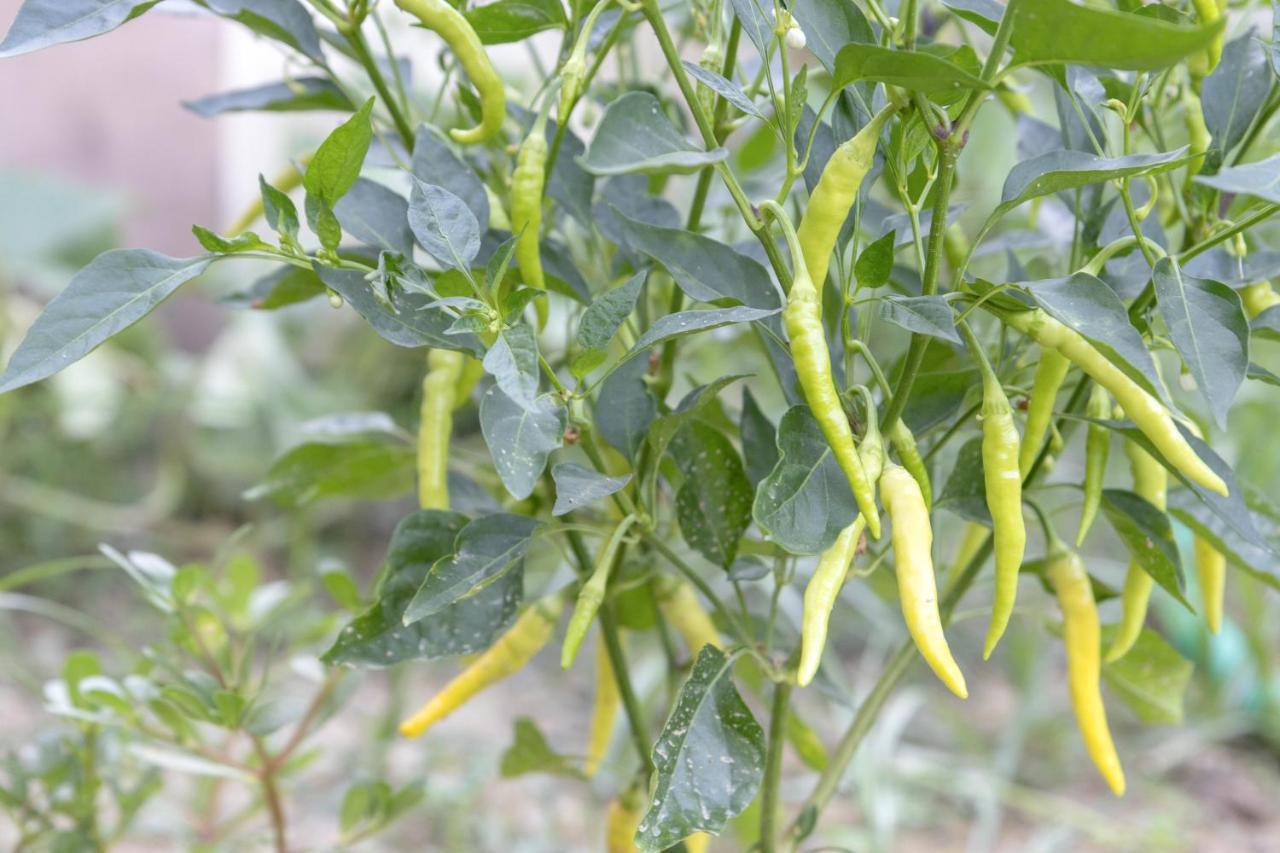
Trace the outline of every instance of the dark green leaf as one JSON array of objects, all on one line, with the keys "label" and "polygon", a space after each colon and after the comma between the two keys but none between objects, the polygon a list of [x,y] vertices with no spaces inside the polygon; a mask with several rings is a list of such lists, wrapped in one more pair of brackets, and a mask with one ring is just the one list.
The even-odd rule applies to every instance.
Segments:
[{"label": "dark green leaf", "polygon": [[888,284],[893,269],[896,232],[891,231],[867,246],[861,253],[855,263],[854,270],[855,279],[859,287],[874,288]]},{"label": "dark green leaf", "polygon": [[110,31],[145,12],[157,4],[160,0],[26,0],[18,12],[5,38],[0,44],[0,58],[16,56],[55,45],[90,38]]},{"label": "dark green leaf", "polygon": [[630,482],[631,474],[618,477],[612,477],[574,463],[560,463],[552,467],[552,475],[556,488],[556,500],[552,512],[552,516],[560,516],[618,492]]},{"label": "dark green leaf", "polygon": [[347,112],[353,110],[354,106],[340,89],[328,79],[319,77],[304,77],[281,82],[210,95],[191,101],[182,102],[185,107],[200,116],[209,118],[226,113],[249,111],[286,112],[328,110]]},{"label": "dark green leaf", "polygon": [[539,397],[527,408],[512,400],[496,384],[485,392],[480,405],[480,422],[483,434],[500,477],[510,494],[520,501],[529,496],[545,468],[549,454],[562,445],[567,416],[564,406],[557,404],[548,396]]},{"label": "dark green leaf", "polygon": [[1020,63],[1070,63],[1131,70],[1159,70],[1207,47],[1222,30],[1225,20],[1198,27],[1178,26],[1150,16],[1130,14],[1076,4],[1066,0],[1021,0],[1013,6],[1012,39],[1016,61]]},{"label": "dark green leaf", "polygon": [[0,379],[0,394],[49,377],[82,358],[103,342],[137,322],[184,283],[202,274],[212,260],[208,257],[177,259],[146,250],[110,250],[98,256],[77,274],[60,294],[48,304],[16,349]]},{"label": "dark green leaf", "polygon": [[[1194,670],[1193,664],[1181,656],[1155,632],[1144,628],[1133,647],[1117,661],[1105,663],[1102,669],[1102,677],[1108,687],[1118,695],[1143,722],[1151,724],[1176,724],[1182,722],[1184,697]],[[1103,628],[1103,644],[1108,645],[1116,629],[1114,625]]]},{"label": "dark green leaf", "polygon": [[631,219],[615,207],[612,212],[625,232],[628,246],[651,257],[664,266],[683,291],[692,299],[702,302],[713,302],[727,299],[757,309],[775,309],[782,305],[782,297],[765,268],[755,260],[708,236],[676,228],[666,228]]},{"label": "dark green leaf", "polygon": [[1227,43],[1217,67],[1203,81],[1200,96],[1206,126],[1212,136],[1211,154],[1206,158],[1204,172],[1215,172],[1225,156],[1239,144],[1258,113],[1265,103],[1273,85],[1272,70],[1268,61],[1267,50],[1251,32]]},{"label": "dark green leaf", "polygon": [[250,500],[269,498],[283,506],[299,506],[328,498],[384,500],[400,497],[412,490],[415,476],[415,454],[411,448],[376,437],[366,437],[338,443],[304,443],[289,450],[272,464],[263,481],[246,492],[245,497]]},{"label": "dark green leaf", "polygon": [[881,304],[883,318],[889,322],[911,332],[919,333],[960,344],[961,342],[955,326],[954,315],[947,300],[940,296],[927,296],[909,297],[892,295],[885,296]]},{"label": "dark green leaf", "polygon": [[1186,161],[1186,146],[1171,152],[1158,154],[1134,154],[1113,158],[1105,158],[1074,150],[1056,150],[1019,163],[1010,171],[1003,186],[1000,205],[992,217],[998,216],[1031,199],[1118,178],[1157,174],[1183,165]]},{"label": "dark green leaf", "polygon": [[739,541],[751,522],[752,491],[736,449],[725,435],[707,423],[693,420],[677,433],[670,446],[671,453],[685,478],[677,493],[676,510],[681,531],[687,543],[710,562],[728,569],[735,559]]},{"label": "dark green leaf", "polygon": [[484,369],[495,378],[498,385],[508,398],[524,408],[532,408],[538,393],[540,370],[536,335],[528,325],[521,323],[502,330],[483,358]]},{"label": "dark green leaf", "polygon": [[192,232],[203,249],[214,254],[233,254],[243,252],[249,252],[272,248],[269,244],[265,243],[255,234],[251,232],[246,232],[233,237],[225,237],[201,226],[193,226]]},{"label": "dark green leaf", "polygon": [[981,79],[944,58],[930,53],[887,48],[872,44],[851,43],[841,48],[835,60],[832,88],[841,88],[859,81],[878,82],[914,91],[939,92],[990,88]]},{"label": "dark green leaf", "polygon": [[407,220],[408,204],[402,196],[383,185],[367,179],[358,179],[333,209],[344,231],[365,245],[411,258],[413,251],[413,235],[409,228]]},{"label": "dark green leaf", "polygon": [[650,807],[639,826],[635,840],[643,851],[663,850],[697,831],[720,832],[727,820],[741,813],[753,801],[764,771],[764,734],[732,682],[733,661],[711,645],[702,649],[653,750],[655,773]]},{"label": "dark green leaf", "polygon": [[798,405],[784,414],[777,433],[778,462],[768,476],[758,485],[752,510],[754,520],[771,541],[790,552],[798,554],[819,554],[831,545],[843,529],[849,525],[858,513],[848,481],[835,459],[817,422],[807,407]]},{"label": "dark green leaf", "polygon": [[761,309],[745,307],[680,312],[662,316],[647,330],[642,334],[625,358],[630,359],[665,341],[733,324],[757,321],[778,314],[780,309]]},{"label": "dark green leaf", "polygon": [[481,241],[480,227],[474,215],[463,200],[445,188],[426,184],[415,177],[409,206],[408,221],[417,242],[439,262],[445,266],[463,270],[468,269],[479,253]]},{"label": "dark green leaf", "polygon": [[1233,193],[1258,198],[1273,204],[1280,204],[1280,153],[1263,160],[1220,170],[1216,175],[1198,175],[1193,179],[1198,183],[1212,187],[1226,193]]},{"label": "dark green leaf", "polygon": [[419,129],[415,138],[412,162],[412,174],[424,184],[441,187],[461,199],[472,213],[479,227],[487,229],[490,217],[490,208],[488,196],[480,179],[469,165],[455,154],[451,147],[433,128],[424,124]]},{"label": "dark green leaf", "polygon": [[338,202],[357,180],[372,139],[372,126],[370,118],[375,99],[370,98],[354,115],[331,133],[317,149],[306,169],[303,185],[308,195],[324,201],[330,208]]},{"label": "dark green leaf", "polygon": [[618,328],[625,322],[634,309],[647,275],[641,271],[622,284],[598,296],[583,314],[576,333],[576,345],[584,350],[604,350],[609,344]]},{"label": "dark green leaf", "polygon": [[325,287],[314,271],[290,266],[284,266],[256,281],[248,291],[228,297],[223,302],[239,307],[263,310],[273,310],[309,300],[325,293]]},{"label": "dark green leaf", "polygon": [[1172,340],[1190,371],[1215,420],[1224,427],[1233,398],[1244,378],[1249,359],[1249,325],[1240,296],[1232,289],[1221,283],[1184,274],[1175,260],[1166,257],[1158,261],[1153,271],[1153,282],[1160,312]]},{"label": "dark green leaf", "polygon": [[935,507],[948,510],[970,521],[989,526],[993,523],[986,503],[984,471],[982,453],[982,438],[977,436],[968,440],[958,452],[955,463],[941,494],[935,501]]},{"label": "dark green leaf", "polygon": [[657,412],[657,403],[644,380],[649,365],[642,358],[623,363],[604,380],[594,409],[597,428],[604,439],[631,460],[642,443]]},{"label": "dark green leaf", "polygon": [[[1231,563],[1276,589],[1280,589],[1280,558],[1274,552],[1251,541],[1230,525],[1207,504],[1198,499],[1189,489],[1174,489],[1168,495],[1168,510],[1172,515],[1210,543],[1217,550],[1228,557]],[[1251,528],[1265,527],[1265,519],[1258,513],[1246,507],[1245,512],[1249,514]]]},{"label": "dark green leaf", "polygon": [[1103,492],[1102,508],[1134,559],[1142,569],[1184,606],[1191,608],[1183,593],[1185,585],[1178,551],[1167,515],[1136,494],[1125,490],[1107,489]]},{"label": "dark green leaf", "polygon": [[[852,43],[874,44],[877,40],[875,33],[858,5],[837,0],[796,0],[791,10],[806,36],[808,49],[829,72],[835,68],[839,51],[846,45]],[[763,7],[769,16],[772,12],[772,7],[766,2]]]},{"label": "dark green leaf", "polygon": [[471,335],[447,335],[446,331],[454,319],[439,307],[430,307],[435,300],[428,293],[408,292],[397,295],[395,306],[387,306],[384,301],[376,298],[366,275],[358,270],[349,270],[318,266],[316,270],[324,284],[340,295],[380,336],[398,346],[414,348],[428,346],[465,351],[480,357],[484,351],[478,339]]},{"label": "dark green leaf", "polygon": [[263,206],[263,217],[270,227],[288,241],[296,242],[299,234],[300,225],[296,206],[289,196],[268,183],[263,176],[259,174],[259,183]]},{"label": "dark green leaf", "polygon": [[1275,305],[1263,311],[1250,321],[1250,331],[1253,336],[1272,341],[1280,341],[1280,305]]},{"label": "dark green leaf", "polygon": [[529,517],[500,513],[473,520],[458,533],[451,555],[440,559],[433,565],[405,610],[403,620],[405,625],[412,625],[480,592],[507,574],[523,560],[534,532],[540,522]]},{"label": "dark green leaf", "polygon": [[510,572],[475,595],[452,604],[430,618],[406,626],[403,619],[406,608],[435,562],[452,554],[455,540],[467,522],[466,516],[446,511],[427,510],[417,512],[400,521],[392,537],[385,569],[375,594],[376,603],[345,626],[322,659],[330,665],[343,664],[382,667],[409,660],[471,654],[484,650],[514,619],[522,597],[522,573]]},{"label": "dark green leaf", "polygon": [[743,400],[740,424],[740,433],[747,477],[753,491],[777,464],[779,457],[775,426],[764,414],[749,387],[743,390]]},{"label": "dark green leaf", "polygon": [[623,174],[637,172],[650,174],[689,173],[725,159],[729,153],[724,147],[708,151],[687,139],[670,121],[657,98],[647,92],[633,91],[623,95],[608,106],[585,153],[579,160],[585,170],[595,176]]},{"label": "dark green leaf", "polygon": [[539,32],[547,30],[564,28],[567,24],[562,5],[556,0],[497,0],[499,1],[469,9],[465,15],[483,44],[501,44],[521,41]]}]

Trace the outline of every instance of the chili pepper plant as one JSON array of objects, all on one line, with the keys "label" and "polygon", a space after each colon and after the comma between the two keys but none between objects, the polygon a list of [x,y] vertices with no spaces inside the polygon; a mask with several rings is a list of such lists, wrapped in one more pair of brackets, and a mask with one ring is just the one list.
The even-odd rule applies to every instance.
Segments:
[{"label": "chili pepper plant", "polygon": [[[361,420],[283,453],[247,498],[289,509],[324,500],[377,501],[402,510],[381,574],[298,640],[327,672],[304,720],[287,731],[263,725],[258,682],[241,666],[235,632],[251,626],[238,565],[192,574],[110,551],[175,623],[186,668],[157,667],[106,692],[95,664],[71,661],[64,684],[73,718],[203,754],[201,727],[248,731],[253,747],[235,767],[260,798],[276,850],[292,849],[279,782],[297,748],[347,692],[343,673],[460,657],[458,676],[399,727],[425,754],[450,715],[542,653],[596,680],[590,735],[557,756],[530,719],[518,724],[515,764],[609,787],[608,850],[817,849],[860,743],[900,684],[942,685],[957,714],[1016,632],[1051,636],[1081,737],[1072,754],[1123,795],[1126,743],[1107,723],[1126,703],[1143,721],[1177,722],[1191,669],[1146,613],[1152,596],[1172,601],[1216,632],[1234,583],[1279,587],[1274,507],[1232,475],[1229,415],[1236,392],[1270,393],[1280,379],[1256,362],[1280,333],[1276,236],[1280,51],[1258,34],[1267,12],[1253,3],[915,0],[495,0],[196,0],[195,6],[248,28],[283,52],[283,82],[204,98],[201,113],[320,111],[333,128],[314,151],[243,177],[261,197],[234,225],[196,224],[199,253],[180,259],[137,248],[105,252],[69,281],[10,354],[0,392],[19,394],[99,347],[217,264],[260,274],[246,301],[258,310],[301,311],[312,300],[355,316],[385,341],[384,358],[421,372],[412,415],[388,430]],[[25,0],[0,48],[4,57],[104,34],[163,4],[150,0]],[[849,695],[850,651],[871,642],[872,622],[850,600],[870,600],[896,614],[891,652],[869,692]],[[343,808],[357,838],[416,806],[416,794],[364,788]],[[1127,551],[1127,571],[1091,564],[1091,540]],[[1016,146],[1016,166],[994,172],[983,149]],[[962,609],[987,624],[985,642],[953,621]],[[655,663],[667,678],[637,677]]]}]

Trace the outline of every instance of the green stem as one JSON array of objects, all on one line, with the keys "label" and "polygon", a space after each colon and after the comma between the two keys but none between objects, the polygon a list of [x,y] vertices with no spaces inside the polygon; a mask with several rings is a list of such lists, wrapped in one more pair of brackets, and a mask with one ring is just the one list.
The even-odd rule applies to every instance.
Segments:
[{"label": "green stem", "polygon": [[[365,70],[375,90],[387,109],[401,139],[407,150],[412,151],[414,144],[414,133],[411,125],[401,110],[397,101],[392,95],[380,70],[370,51],[359,25],[353,22],[349,22],[340,28],[356,59]],[[391,62],[395,61],[394,57],[389,57]]]},{"label": "green stem", "polygon": [[775,685],[770,717],[766,763],[762,791],[760,831],[760,850],[764,853],[774,853],[777,849],[777,843],[781,771],[792,687],[789,683],[783,682]]}]

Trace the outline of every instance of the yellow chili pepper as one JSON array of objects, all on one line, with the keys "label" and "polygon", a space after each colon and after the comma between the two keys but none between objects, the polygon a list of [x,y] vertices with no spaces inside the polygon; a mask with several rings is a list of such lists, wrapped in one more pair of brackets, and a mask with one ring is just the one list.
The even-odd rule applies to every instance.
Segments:
[{"label": "yellow chili pepper", "polygon": [[761,204],[761,210],[774,216],[785,236],[792,256],[793,268],[792,282],[784,312],[784,320],[790,340],[792,357],[804,396],[850,486],[859,510],[864,515],[868,529],[873,538],[880,538],[880,517],[876,505],[875,482],[869,478],[857,451],[852,430],[834,382],[826,337],[821,318],[821,297],[808,271],[796,233],[782,208],[770,199]]},{"label": "yellow chili pepper", "polygon": [[419,504],[424,509],[449,509],[447,474],[452,423],[452,413],[456,406],[458,386],[463,375],[465,355],[449,350],[433,349],[428,352],[428,371],[424,380],[418,439]]},{"label": "yellow chili pepper", "polygon": [[1075,552],[1062,549],[1051,556],[1045,572],[1054,590],[1064,617],[1063,632],[1067,658],[1069,691],[1077,721],[1088,753],[1115,795],[1122,796],[1125,789],[1124,774],[1110,734],[1100,690],[1100,627],[1091,583],[1079,557]]},{"label": "yellow chili pepper", "polygon": [[901,417],[897,418],[888,433],[890,441],[897,453],[902,466],[914,477],[919,485],[927,507],[932,507],[932,489],[927,465],[917,446],[914,436]]},{"label": "yellow chili pepper", "polygon": [[535,602],[522,613],[513,626],[415,714],[400,725],[400,734],[411,738],[420,736],[429,728],[459,708],[473,696],[523,668],[551,638],[563,606],[563,595],[555,594]]},{"label": "yellow chili pepper", "polygon": [[663,616],[682,638],[691,656],[695,657],[705,645],[723,648],[720,634],[709,614],[703,607],[691,585],[683,581],[668,577],[659,578],[656,591],[659,608]]},{"label": "yellow chili pepper", "polygon": [[1251,320],[1267,309],[1280,303],[1280,294],[1276,293],[1269,281],[1264,280],[1244,287],[1240,292],[1246,313]]},{"label": "yellow chili pepper", "polygon": [[1197,484],[1223,495],[1228,494],[1226,484],[1195,452],[1179,431],[1172,416],[1162,403],[1119,369],[1081,335],[1051,317],[1041,309],[1002,315],[1004,322],[1046,347],[1057,349],[1099,384],[1108,390],[1134,423],[1147,437],[1168,462]]},{"label": "yellow chili pepper", "polygon": [[[1106,654],[1106,662],[1116,661],[1130,650],[1142,630],[1154,581],[1152,577],[1135,560],[1131,559],[1128,568],[1122,596],[1122,619],[1112,643]],[[1126,442],[1126,452],[1129,457],[1133,474],[1135,492],[1161,511],[1165,511],[1167,486],[1167,470],[1142,448],[1131,442]]]},{"label": "yellow chili pepper", "polygon": [[1222,620],[1227,558],[1202,536],[1195,536],[1194,543],[1195,565],[1199,584],[1203,615],[1210,631],[1215,634],[1219,632]]},{"label": "yellow chili pepper", "polygon": [[[875,152],[883,126],[896,110],[896,105],[890,104],[882,109],[857,133],[838,147],[828,161],[817,184],[810,196],[806,211],[797,230],[804,263],[819,293],[826,280],[830,259],[840,232],[856,200],[862,181],[873,165]],[[821,299],[817,303],[820,318]]]},{"label": "yellow chili pepper", "polygon": [[[1076,542],[1076,548],[1082,545],[1100,507],[1105,475],[1110,449],[1111,432],[1107,427],[1091,422],[1087,430],[1085,470],[1083,489],[1084,496]],[[1101,386],[1094,383],[1086,410],[1087,416],[1097,419],[1109,418],[1112,409],[1109,393]]]},{"label": "yellow chili pepper", "polygon": [[602,638],[596,645],[596,680],[594,704],[590,722],[588,746],[583,771],[588,778],[594,776],[607,752],[620,702],[614,671],[604,642]]},{"label": "yellow chili pepper", "polygon": [[967,698],[967,690],[963,676],[951,653],[942,629],[931,553],[932,533],[928,512],[916,481],[900,466],[889,462],[881,475],[880,484],[886,510],[892,521],[892,542],[896,558],[896,571],[903,614],[909,632],[924,659],[948,688],[961,698]]},{"label": "yellow chili pepper", "polygon": [[606,817],[606,853],[635,853],[638,849],[633,841],[643,815],[643,802],[638,792],[629,791],[612,800],[608,807]]},{"label": "yellow chili pepper", "polygon": [[984,378],[984,399],[982,412],[984,480],[987,506],[993,521],[996,590],[992,614],[984,645],[984,659],[989,658],[1007,626],[1015,605],[1019,574],[1025,552],[1026,536],[1025,523],[1022,511],[1022,477],[1019,466],[1019,438],[1010,404],[998,380],[988,366]]},{"label": "yellow chili pepper", "polygon": [[801,658],[798,666],[797,681],[799,686],[807,686],[816,674],[820,663],[828,629],[831,610],[852,564],[865,523],[860,514],[854,522],[844,529],[833,544],[821,556],[817,567],[804,592],[804,614],[802,624]]},{"label": "yellow chili pepper", "polygon": [[1057,394],[1071,365],[1071,361],[1055,349],[1042,347],[1028,403],[1026,423],[1019,458],[1019,469],[1024,478],[1042,449],[1044,437],[1050,428]]},{"label": "yellow chili pepper", "polygon": [[452,51],[479,94],[482,115],[480,124],[470,129],[451,129],[450,134],[455,141],[465,144],[485,142],[499,133],[505,120],[506,100],[504,84],[489,58],[482,42],[464,15],[444,0],[395,0],[397,6],[417,18],[424,27],[438,33]]}]

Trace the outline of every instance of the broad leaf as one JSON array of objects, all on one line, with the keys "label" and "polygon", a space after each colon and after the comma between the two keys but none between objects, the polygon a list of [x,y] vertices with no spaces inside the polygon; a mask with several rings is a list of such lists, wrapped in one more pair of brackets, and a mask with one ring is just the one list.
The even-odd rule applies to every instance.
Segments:
[{"label": "broad leaf", "polygon": [[[1198,499],[1189,489],[1177,489],[1170,492],[1168,498],[1168,507],[1170,514],[1189,527],[1217,550],[1228,557],[1231,563],[1276,589],[1280,589],[1280,556],[1243,536],[1207,504]],[[1262,527],[1264,521],[1259,515],[1246,507],[1245,511],[1250,515],[1250,527]]]},{"label": "broad leaf", "polygon": [[1203,81],[1200,97],[1206,126],[1212,136],[1211,152],[1205,161],[1204,172],[1215,172],[1225,156],[1239,144],[1269,95],[1273,84],[1272,70],[1268,61],[1267,50],[1251,32],[1226,44],[1219,65]]},{"label": "broad leaf", "polygon": [[1239,294],[1222,283],[1187,275],[1172,258],[1159,259],[1153,271],[1153,282],[1160,312],[1172,340],[1192,374],[1217,423],[1224,428],[1233,398],[1244,378],[1249,360],[1249,324]]},{"label": "broad leaf", "polygon": [[584,377],[601,364],[606,357],[605,351],[617,330],[632,313],[648,274],[641,271],[622,284],[598,296],[583,314],[579,322],[575,340],[576,344],[582,351],[573,361],[572,372],[579,378]]},{"label": "broad leaf", "polygon": [[553,516],[560,516],[602,499],[618,492],[630,482],[631,475],[612,477],[574,463],[560,463],[552,467],[552,475],[556,488],[556,498],[552,512]]},{"label": "broad leaf", "polygon": [[832,84],[833,89],[844,87],[858,81],[872,81],[921,92],[941,92],[991,88],[979,78],[944,58],[930,53],[887,48],[872,44],[851,43],[841,48],[836,58]]},{"label": "broad leaf", "polygon": [[[875,32],[858,5],[838,0],[796,0],[791,10],[806,36],[808,49],[829,72],[835,69],[838,52],[849,43],[875,44],[877,40]],[[768,18],[767,23],[772,38],[772,6],[764,1],[763,7]]]},{"label": "broad leaf", "polygon": [[602,437],[616,449],[631,459],[646,437],[648,429],[657,412],[657,403],[644,379],[648,366],[647,360],[633,359],[622,364],[607,377],[602,384],[594,409],[596,425]]},{"label": "broad leaf", "polygon": [[670,121],[657,98],[647,92],[633,91],[623,95],[608,106],[585,153],[579,160],[585,171],[597,176],[614,175],[638,172],[650,174],[689,173],[725,159],[729,153],[724,147],[708,151],[686,138]]},{"label": "broad leaf", "polygon": [[681,229],[661,227],[631,219],[615,208],[613,213],[618,223],[625,229],[627,245],[662,264],[685,293],[695,301],[708,302],[729,299],[752,308],[775,309],[781,306],[783,299],[767,270],[755,260],[710,237]]},{"label": "broad leaf", "polygon": [[257,33],[292,47],[312,59],[322,63],[324,58],[320,45],[319,36],[309,11],[299,0],[206,0],[209,8],[221,15],[241,23]]},{"label": "broad leaf", "polygon": [[1068,0],[1020,0],[1014,5],[1011,43],[1015,51],[1015,61],[1021,63],[1070,63],[1128,70],[1159,70],[1207,47],[1222,30],[1226,20],[1199,27],[1179,26],[1148,15],[1138,15],[1079,5]]},{"label": "broad leaf", "polygon": [[324,284],[338,294],[383,338],[398,346],[413,348],[427,346],[465,351],[478,357],[483,355],[485,349],[474,335],[451,335],[445,334],[455,320],[440,307],[431,307],[435,300],[428,293],[406,292],[397,294],[394,306],[388,306],[384,300],[375,297],[370,283],[361,271],[317,266],[316,271]]},{"label": "broad leaf", "polygon": [[481,242],[480,226],[471,210],[461,198],[444,188],[424,183],[415,177],[408,212],[409,225],[419,245],[441,264],[455,269],[468,269],[479,253]]},{"label": "broad leaf", "polygon": [[142,14],[157,4],[161,0],[26,0],[19,10],[6,36],[0,44],[0,58],[20,55],[54,45],[86,39],[105,33]]},{"label": "broad leaf", "polygon": [[484,650],[514,619],[522,597],[522,573],[510,572],[477,594],[452,604],[428,619],[406,626],[403,619],[405,610],[433,565],[453,553],[455,540],[467,522],[466,516],[453,512],[432,510],[415,512],[401,521],[393,533],[384,571],[375,593],[376,603],[352,620],[340,633],[322,659],[325,663],[383,667],[410,660],[472,654]]},{"label": "broad leaf", "polygon": [[685,60],[682,64],[687,74],[714,92],[742,112],[764,121],[766,117],[738,85],[728,80],[718,73],[707,69],[699,65]]},{"label": "broad leaf", "polygon": [[508,573],[524,558],[538,521],[529,517],[500,513],[473,520],[458,533],[451,555],[441,558],[434,564],[404,612],[403,623],[409,625],[439,613],[454,604],[482,591]]},{"label": "broad leaf", "polygon": [[729,819],[741,813],[753,800],[761,781],[764,764],[764,733],[733,685],[732,674],[734,661],[709,644],[700,651],[688,680],[683,685],[672,712],[652,751],[655,773],[650,808],[638,827],[636,842],[642,851],[661,851],[698,831],[718,833]]},{"label": "broad leaf", "polygon": [[512,400],[495,384],[485,392],[480,405],[480,426],[498,473],[509,493],[519,501],[530,495],[544,470],[550,453],[562,446],[567,417],[566,409],[547,396],[539,397],[527,408]]},{"label": "broad leaf", "polygon": [[303,185],[308,195],[320,198],[330,206],[335,205],[357,180],[372,140],[372,126],[370,118],[375,99],[370,98],[354,115],[331,133],[317,149],[306,169]]},{"label": "broad leaf", "polygon": [[739,541],[751,522],[752,490],[737,451],[725,435],[707,423],[694,420],[678,432],[670,445],[670,451],[684,477],[676,497],[676,512],[682,534],[691,547],[709,561],[727,569],[736,558]]},{"label": "broad leaf", "polygon": [[1184,147],[1171,152],[1158,154],[1134,154],[1113,158],[1104,158],[1080,151],[1065,149],[1050,152],[1019,163],[1013,167],[1006,179],[1001,193],[1001,203],[991,217],[994,218],[1031,199],[1119,178],[1156,174],[1176,168],[1185,163],[1187,149]]},{"label": "broad leaf", "polygon": [[745,307],[679,312],[662,316],[638,339],[626,358],[630,359],[665,341],[733,324],[757,321],[778,314],[781,309],[761,309]]},{"label": "broad leaf", "polygon": [[768,476],[758,485],[752,510],[754,520],[770,540],[791,553],[802,554],[819,554],[834,542],[841,531],[853,521],[857,511],[848,481],[833,454],[816,420],[806,406],[796,406],[782,417],[777,433],[778,462]]},{"label": "broad leaf", "polygon": [[775,466],[779,458],[775,427],[761,409],[749,387],[745,387],[743,393],[742,411],[739,428],[747,477],[753,491]]},{"label": "broad leaf", "polygon": [[1133,492],[1106,488],[1103,492],[1102,509],[1138,565],[1179,602],[1190,608],[1183,592],[1185,585],[1178,551],[1167,515]]},{"label": "broad leaf", "polygon": [[564,28],[567,24],[563,8],[557,0],[498,0],[498,1],[469,9],[465,15],[483,44],[501,44],[521,41],[544,30]]},{"label": "broad leaf", "polygon": [[540,373],[536,335],[528,325],[521,323],[504,329],[493,343],[483,359],[484,369],[495,378],[498,385],[508,398],[524,408],[532,408],[537,397]]},{"label": "broad leaf", "polygon": [[[1176,724],[1182,722],[1184,697],[1194,670],[1193,664],[1185,659],[1155,632],[1144,628],[1133,647],[1120,660],[1103,664],[1102,677],[1109,688],[1125,702],[1141,721],[1151,724]],[[1103,642],[1108,645],[1116,629],[1113,625],[1103,629]]]},{"label": "broad leaf", "polygon": [[246,499],[253,500],[268,498],[283,506],[299,506],[330,498],[386,500],[400,497],[413,490],[416,454],[407,446],[376,437],[364,437],[342,442],[308,442],[292,448],[273,463],[262,481],[245,493]]},{"label": "broad leaf", "polygon": [[212,261],[209,257],[177,259],[146,250],[110,250],[98,256],[79,272],[61,293],[48,304],[14,352],[0,380],[0,394],[49,377],[82,358],[99,345],[141,319],[183,284],[201,274]]},{"label": "broad leaf", "polygon": [[461,199],[472,213],[481,229],[488,229],[490,217],[490,204],[482,182],[471,167],[455,154],[447,142],[431,126],[423,124],[416,134],[412,160],[412,174],[424,184],[441,187]]},{"label": "broad leaf", "polygon": [[928,335],[957,344],[962,343],[956,330],[954,315],[948,302],[940,296],[928,296],[908,297],[889,295],[881,302],[881,313],[884,319],[908,331]]},{"label": "broad leaf", "polygon": [[581,778],[582,774],[574,765],[572,759],[555,753],[533,720],[527,717],[519,717],[514,723],[514,741],[500,757],[500,775],[504,778],[512,778],[532,773],[544,773]]},{"label": "broad leaf", "polygon": [[1258,198],[1273,204],[1280,204],[1280,153],[1263,160],[1220,170],[1216,175],[1198,175],[1193,179],[1198,183],[1212,187],[1226,193],[1233,193]]},{"label": "broad leaf", "polygon": [[408,204],[401,195],[381,184],[367,179],[358,179],[334,207],[334,211],[344,231],[365,245],[411,258],[413,251],[413,235],[407,223]]},{"label": "broad leaf", "polygon": [[321,110],[350,111],[354,106],[343,92],[328,79],[320,77],[305,77],[279,83],[275,83],[210,95],[182,103],[186,108],[203,117],[209,118],[226,113],[249,111],[288,112]]},{"label": "broad leaf", "polygon": [[992,522],[986,499],[981,436],[975,436],[967,441],[958,452],[954,466],[944,486],[941,495],[935,500],[934,507],[948,510],[970,521],[989,526]]}]

